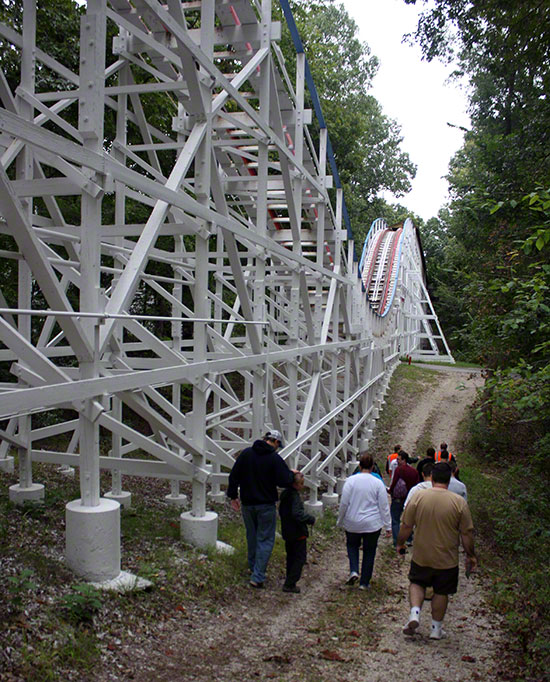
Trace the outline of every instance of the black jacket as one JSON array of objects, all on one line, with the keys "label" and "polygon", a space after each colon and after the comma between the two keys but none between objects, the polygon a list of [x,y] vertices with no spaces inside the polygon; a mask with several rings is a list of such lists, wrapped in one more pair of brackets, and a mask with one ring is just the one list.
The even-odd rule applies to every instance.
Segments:
[{"label": "black jacket", "polygon": [[307,525],[313,525],[315,521],[315,517],[305,512],[304,506],[300,495],[296,489],[292,488],[287,488],[281,494],[279,508],[279,512],[281,519],[281,524],[282,536],[285,541],[292,541],[309,535]]},{"label": "black jacket", "polygon": [[417,470],[420,477],[420,481],[421,481],[423,480],[422,475],[423,477],[422,471],[425,464],[429,463],[433,464],[435,463],[435,459],[433,458],[427,457],[423,459],[417,464]]},{"label": "black jacket", "polygon": [[253,505],[275,503],[278,498],[277,487],[289,487],[293,485],[294,475],[282,458],[278,455],[273,447],[263,440],[256,440],[252,446],[243,450],[237,458],[229,476],[227,495],[230,499],[237,499],[240,490],[240,497],[243,505]]}]

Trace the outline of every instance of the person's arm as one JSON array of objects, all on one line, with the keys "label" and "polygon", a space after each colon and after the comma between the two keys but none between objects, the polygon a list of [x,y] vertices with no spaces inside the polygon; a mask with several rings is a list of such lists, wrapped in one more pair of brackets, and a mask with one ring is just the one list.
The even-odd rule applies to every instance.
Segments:
[{"label": "person's arm", "polygon": [[475,552],[473,530],[469,530],[461,533],[461,539],[462,543],[466,556],[466,569],[468,572],[475,571],[478,565],[477,558]]},{"label": "person's arm", "polygon": [[343,523],[349,504],[351,486],[347,482],[343,488],[339,507],[339,511],[337,523],[336,522],[337,527],[342,527]]},{"label": "person's arm", "polygon": [[[226,493],[227,497],[232,501],[238,501],[238,491],[240,480],[240,472],[242,465],[242,461],[241,457],[238,457],[235,462],[231,471],[229,475],[227,492]],[[239,507],[235,510],[238,511]]]},{"label": "person's arm", "polygon": [[378,487],[378,500],[379,512],[385,529],[387,534],[391,533],[391,518],[387,494],[386,490],[384,485]]},{"label": "person's arm", "polygon": [[284,460],[278,455],[276,455],[275,473],[276,485],[283,488],[289,488],[293,486],[294,480],[294,472],[289,468]]},{"label": "person's arm", "polygon": [[401,550],[405,548],[405,543],[412,533],[414,526],[405,523],[401,521],[399,533],[397,538],[396,547],[396,551],[401,554]]}]

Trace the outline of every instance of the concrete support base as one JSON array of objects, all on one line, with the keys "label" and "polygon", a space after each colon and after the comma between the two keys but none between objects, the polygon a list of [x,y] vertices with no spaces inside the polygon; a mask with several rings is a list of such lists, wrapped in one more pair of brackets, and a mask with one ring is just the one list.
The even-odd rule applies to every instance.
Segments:
[{"label": "concrete support base", "polygon": [[188,503],[188,496],[184,494],[179,494],[175,495],[171,494],[165,495],[165,501],[171,505],[178,507],[186,507]]},{"label": "concrete support base", "polygon": [[36,483],[32,483],[30,487],[24,488],[17,484],[13,485],[9,487],[9,497],[10,501],[19,506],[22,506],[25,502],[29,502],[38,504],[42,504],[44,500],[45,490],[44,485]]},{"label": "concrete support base", "polygon": [[181,536],[184,541],[199,548],[205,549],[211,547],[215,548],[217,544],[218,514],[214,512],[207,511],[204,516],[198,517],[192,515],[192,512],[185,512],[180,515],[180,522]]},{"label": "concrete support base", "polygon": [[110,580],[99,582],[91,582],[90,584],[97,589],[106,591],[127,592],[139,590],[145,590],[149,589],[153,586],[152,582],[146,579],[124,571],[121,571],[118,576]]},{"label": "concrete support base", "polygon": [[352,461],[347,463],[346,468],[347,466],[347,476],[351,476],[356,469],[357,469],[358,463],[357,461]]},{"label": "concrete support base", "polygon": [[69,478],[74,478],[75,474],[75,468],[67,465],[63,465],[65,466],[60,466],[57,470],[58,473],[63,475]]},{"label": "concrete support base", "polygon": [[304,501],[304,507],[306,512],[315,516],[318,517],[322,516],[323,512],[323,503],[319,501],[314,502],[308,501]]},{"label": "concrete support base", "polygon": [[0,471],[6,473],[14,473],[14,459],[12,456],[8,456],[0,459]]},{"label": "concrete support base", "polygon": [[347,479],[343,478],[338,478],[336,482],[336,493],[341,496],[343,489],[344,485]]},{"label": "concrete support base", "polygon": [[224,492],[212,493],[214,492],[209,492],[207,495],[209,501],[216,504],[225,504],[225,502],[228,498]]},{"label": "concrete support base", "polygon": [[334,507],[338,506],[339,500],[339,495],[335,493],[323,493],[321,497],[321,501],[324,508]]},{"label": "concrete support base", "polygon": [[127,509],[131,508],[131,503],[132,493],[127,491],[121,491],[120,493],[116,493],[109,491],[103,496],[107,499],[113,500],[118,502],[121,506]]},{"label": "concrete support base", "polygon": [[216,543],[216,550],[218,553],[230,555],[234,554],[235,550],[236,549],[232,546],[228,544],[218,540]]},{"label": "concrete support base", "polygon": [[69,502],[66,506],[66,562],[69,568],[87,581],[102,582],[112,580],[118,577],[120,573],[120,505],[117,501],[101,498],[100,504],[94,507],[83,506],[80,499]]}]

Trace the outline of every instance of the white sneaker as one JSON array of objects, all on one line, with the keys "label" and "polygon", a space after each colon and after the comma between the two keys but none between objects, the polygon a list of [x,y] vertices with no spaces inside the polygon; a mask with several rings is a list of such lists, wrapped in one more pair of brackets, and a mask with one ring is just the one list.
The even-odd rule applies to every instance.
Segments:
[{"label": "white sneaker", "polygon": [[411,636],[415,634],[416,631],[419,626],[419,617],[411,616],[408,622],[403,629],[403,634]]},{"label": "white sneaker", "polygon": [[446,638],[446,632],[441,628],[439,629],[432,629],[429,638],[435,640],[440,640]]},{"label": "white sneaker", "polygon": [[358,581],[359,577],[358,573],[354,572],[351,572],[349,577],[347,581],[346,580],[346,585],[353,585]]}]

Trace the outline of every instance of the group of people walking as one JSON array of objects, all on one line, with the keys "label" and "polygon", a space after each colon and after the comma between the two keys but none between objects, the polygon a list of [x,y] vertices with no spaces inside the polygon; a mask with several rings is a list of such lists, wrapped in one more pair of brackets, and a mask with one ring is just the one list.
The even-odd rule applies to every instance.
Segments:
[{"label": "group of people walking", "polygon": [[[449,452],[446,443],[442,443],[439,451],[429,447],[424,459],[412,458],[398,444],[387,458],[386,472],[390,478],[387,488],[372,456],[366,453],[361,456],[358,470],[346,480],[341,495],[337,525],[344,529],[350,572],[346,584],[352,586],[359,582],[359,589],[369,590],[379,538],[383,529],[387,537],[392,537],[398,556],[408,553],[406,547],[412,545],[412,556],[409,574],[410,616],[402,631],[406,635],[414,635],[419,626],[421,610],[428,587],[433,589],[431,600],[432,621],[429,638],[438,640],[445,636],[442,626],[449,596],[457,591],[458,580],[459,546],[461,542],[466,556],[466,575],[478,566],[474,548],[472,517],[468,508],[466,487],[459,479],[456,458]],[[276,451],[284,445],[279,431],[272,430],[240,453],[230,474],[227,494],[235,511],[241,510],[246,531],[251,588],[263,589],[267,566],[275,542],[277,487],[284,487],[279,505],[281,529],[286,551],[286,578],[282,589],[286,592],[300,593],[298,582],[305,564],[308,527],[314,524],[316,518],[305,511],[300,492],[304,486],[304,475],[289,468]],[[359,556],[361,548],[364,556],[359,568]]]}]

